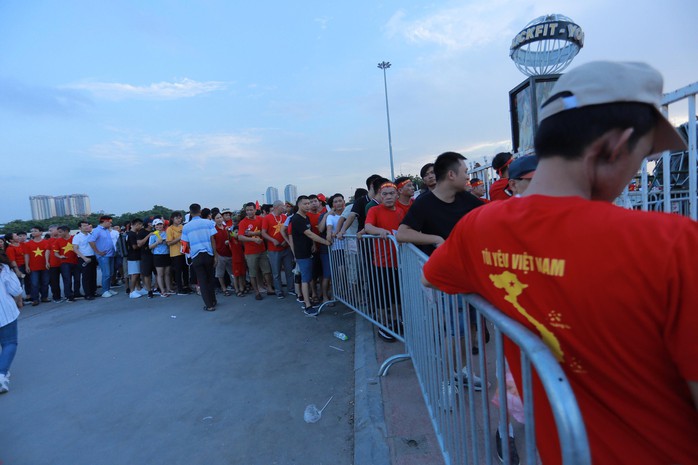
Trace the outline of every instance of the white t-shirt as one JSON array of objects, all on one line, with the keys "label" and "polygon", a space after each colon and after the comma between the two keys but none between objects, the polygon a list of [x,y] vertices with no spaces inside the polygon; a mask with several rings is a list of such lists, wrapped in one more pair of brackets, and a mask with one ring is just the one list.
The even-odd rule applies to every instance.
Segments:
[{"label": "white t-shirt", "polygon": [[11,269],[9,265],[0,265],[0,327],[5,326],[16,320],[19,315],[19,310],[13,297],[22,295],[23,291],[17,276]]},{"label": "white t-shirt", "polygon": [[[345,234],[356,235],[358,231],[358,220],[356,217],[353,222],[349,228],[345,232]],[[345,218],[345,222],[349,218],[352,208],[353,204],[347,204],[345,208],[341,215],[341,216]]]},{"label": "white t-shirt", "polygon": [[73,238],[73,247],[78,249],[83,256],[93,257],[95,254],[94,250],[90,247],[89,242],[90,237],[91,239],[91,234],[84,234],[78,231]]},{"label": "white t-shirt", "polygon": [[[337,231],[337,224],[341,216],[339,215],[335,215],[328,213],[327,215],[326,224],[327,228],[332,227],[332,230],[336,235]],[[344,248],[344,240],[335,240],[332,246],[332,250],[340,250]]]}]

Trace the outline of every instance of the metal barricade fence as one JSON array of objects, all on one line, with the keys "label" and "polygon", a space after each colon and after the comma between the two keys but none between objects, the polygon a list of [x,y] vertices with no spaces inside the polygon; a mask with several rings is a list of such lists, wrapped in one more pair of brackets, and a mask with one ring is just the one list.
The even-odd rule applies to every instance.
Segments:
[{"label": "metal barricade fence", "polygon": [[[385,238],[369,235],[358,236],[345,234],[344,239],[336,241],[330,249],[330,265],[332,274],[333,296],[334,300],[340,301],[385,332],[400,341],[404,342],[398,266],[397,242],[392,235]],[[383,363],[380,372],[385,373],[392,364],[409,358],[408,354],[400,354],[391,357]]]},{"label": "metal barricade fence", "polygon": [[[421,283],[422,268],[428,257],[412,244],[402,244],[400,248],[400,279],[406,343],[446,464],[492,464],[494,460],[495,431],[502,431],[501,452],[506,464],[511,452],[507,438],[508,424],[516,416],[524,432],[524,441],[518,441],[522,463],[533,464],[538,463],[535,438],[534,403],[532,388],[532,366],[542,383],[556,422],[564,465],[592,463],[584,424],[572,390],[561,367],[540,338],[499,311],[479,296],[451,296],[437,290],[424,288]],[[509,382],[503,348],[504,335],[521,349],[522,381],[522,398],[512,393],[513,377]],[[495,392],[500,408],[492,407],[490,401]],[[486,345],[491,330],[495,349]]]}]

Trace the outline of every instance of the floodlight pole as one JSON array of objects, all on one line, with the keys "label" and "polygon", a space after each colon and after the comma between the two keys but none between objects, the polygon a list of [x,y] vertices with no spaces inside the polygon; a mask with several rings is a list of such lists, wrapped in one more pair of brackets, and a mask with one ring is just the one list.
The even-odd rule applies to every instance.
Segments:
[{"label": "floodlight pole", "polygon": [[389,151],[390,159],[390,166],[391,180],[395,179],[394,173],[394,169],[392,147],[391,133],[389,111],[387,84],[386,69],[390,68],[391,66],[390,62],[383,61],[378,64],[377,67],[383,70],[385,95],[386,105],[387,125],[388,131]]}]

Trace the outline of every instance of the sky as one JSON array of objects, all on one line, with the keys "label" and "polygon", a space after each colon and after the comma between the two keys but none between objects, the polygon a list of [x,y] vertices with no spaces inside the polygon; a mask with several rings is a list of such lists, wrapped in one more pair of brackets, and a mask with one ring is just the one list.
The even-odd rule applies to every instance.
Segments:
[{"label": "sky", "polygon": [[[694,0],[490,0],[423,2],[411,0],[279,1],[254,2],[234,0],[163,1],[7,0],[0,2],[0,152],[4,167],[0,175],[4,202],[0,208],[0,222],[31,218],[29,195],[89,194],[93,210],[117,214],[146,210],[157,204],[182,210],[194,201],[206,206],[239,208],[246,201],[264,202],[265,188],[296,184],[299,193],[351,194],[373,172],[388,176],[390,171],[383,73],[376,64],[388,60],[387,81],[395,174],[418,174],[420,167],[445,151],[458,151],[474,162],[511,148],[508,92],[525,79],[508,56],[511,40],[528,22],[541,15],[558,12],[572,18],[585,32],[585,45],[570,67],[598,59],[645,61],[663,72],[666,92],[698,81],[695,36],[698,3]],[[681,120],[681,109],[672,109],[671,118]]]}]

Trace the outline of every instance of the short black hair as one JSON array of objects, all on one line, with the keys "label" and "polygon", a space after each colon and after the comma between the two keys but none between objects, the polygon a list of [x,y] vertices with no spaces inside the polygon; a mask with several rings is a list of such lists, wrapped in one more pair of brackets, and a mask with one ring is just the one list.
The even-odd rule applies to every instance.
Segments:
[{"label": "short black hair", "polygon": [[377,174],[373,174],[366,179],[366,183],[367,189],[370,189],[372,185],[374,180],[378,178],[379,178],[383,177]]},{"label": "short black hair", "polygon": [[355,190],[354,197],[354,201],[355,201],[361,197],[368,195],[368,191],[366,189],[362,188],[358,188]]},{"label": "short black hair", "polygon": [[211,214],[214,218],[219,212],[220,214],[220,209],[217,207],[215,207],[211,209]]},{"label": "short black hair", "polygon": [[200,204],[196,203],[192,203],[189,208],[189,212],[192,214],[198,214],[201,212],[201,208]]},{"label": "short black hair", "polygon": [[132,218],[131,220],[131,224],[133,225],[141,223],[140,224],[144,223],[142,222],[144,221],[140,218]]},{"label": "short black hair", "polygon": [[562,111],[542,121],[536,133],[534,143],[536,155],[540,158],[555,156],[561,156],[567,159],[577,159],[591,143],[610,130],[635,128],[628,142],[631,150],[640,138],[649,132],[657,123],[657,115],[653,106],[647,103],[633,102],[617,102],[609,104],[594,105]]},{"label": "short black hair", "polygon": [[62,226],[58,226],[57,229],[65,232],[69,232],[70,230],[70,228],[69,227],[65,225],[60,225]]},{"label": "short black hair", "polygon": [[255,203],[251,202],[247,202],[249,203],[245,203],[243,207],[245,209],[249,207],[252,207],[256,209],[256,207]]},{"label": "short black hair", "polygon": [[454,152],[444,152],[437,157],[434,166],[434,171],[437,182],[445,178],[449,171],[456,171],[462,161],[467,160],[462,154]]},{"label": "short black hair", "polygon": [[311,194],[307,197],[311,200],[316,199],[318,199],[318,196],[315,194]]},{"label": "short black hair", "polygon": [[296,201],[296,208],[300,202],[300,201],[305,200],[309,200],[309,197],[305,195],[299,195]]},{"label": "short black hair", "polygon": [[379,176],[379,177],[374,179],[372,185],[373,190],[376,194],[380,190],[380,186],[386,183],[391,181],[386,178],[384,178]]},{"label": "short black hair", "polygon": [[41,225],[34,225],[30,227],[30,232],[32,229],[36,229],[40,232],[43,232],[43,229]]},{"label": "short black hair", "polygon": [[494,170],[498,172],[513,158],[513,154],[509,152],[500,152],[495,155],[492,161],[491,165]]},{"label": "short black hair", "polygon": [[211,210],[208,208],[203,208],[201,211],[201,217],[205,219],[211,216]]},{"label": "short black hair", "polygon": [[434,163],[426,163],[420,170],[420,177],[423,178],[424,178],[428,170],[434,166]]},{"label": "short black hair", "polygon": [[84,224],[89,224],[87,225],[91,224],[87,221],[85,220],[80,220],[78,224],[79,228],[80,227]]}]

